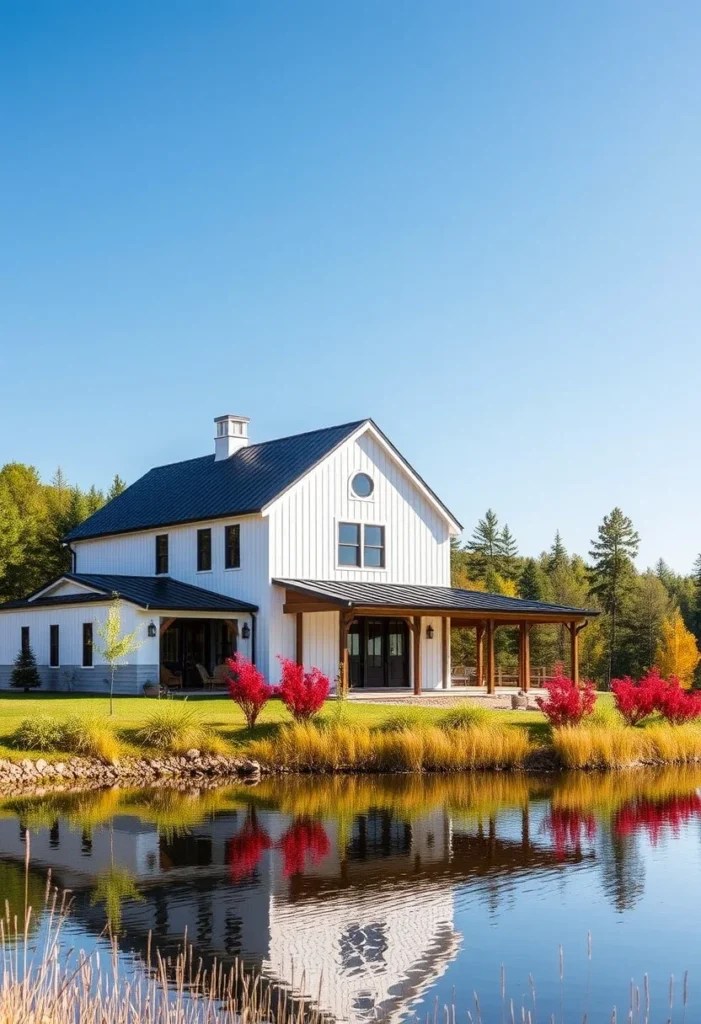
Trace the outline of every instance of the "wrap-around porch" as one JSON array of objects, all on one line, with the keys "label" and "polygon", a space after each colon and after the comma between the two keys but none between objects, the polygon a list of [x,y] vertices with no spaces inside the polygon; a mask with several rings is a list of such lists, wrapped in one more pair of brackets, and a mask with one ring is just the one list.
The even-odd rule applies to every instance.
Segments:
[{"label": "wrap-around porch", "polygon": [[454,588],[340,581],[274,580],[275,585],[285,588],[283,612],[294,619],[295,657],[299,663],[307,663],[305,630],[313,629],[316,616],[329,620],[328,612],[335,611],[338,667],[335,676],[340,694],[350,690],[395,689],[413,693],[453,689],[451,665],[451,629],[474,629],[476,657],[474,678],[477,688],[484,687],[489,695],[495,693],[498,679],[495,651],[495,634],[505,626],[516,627],[518,636],[518,671],[513,683],[526,692],[531,686],[530,631],[539,624],[561,624],[567,629],[572,678],[579,683],[579,636],[596,611],[542,603]]}]

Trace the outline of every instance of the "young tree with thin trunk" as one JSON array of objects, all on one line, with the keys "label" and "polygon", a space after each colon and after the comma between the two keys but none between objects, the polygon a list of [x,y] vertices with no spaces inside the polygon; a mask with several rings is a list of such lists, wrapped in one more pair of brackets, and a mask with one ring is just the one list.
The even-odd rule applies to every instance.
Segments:
[{"label": "young tree with thin trunk", "polygon": [[635,576],[633,560],[638,554],[639,537],[629,517],[625,516],[620,508],[615,507],[603,520],[598,529],[597,539],[593,540],[590,555],[592,563],[589,569],[589,580],[590,592],[599,599],[602,607],[608,614],[610,622],[608,652],[608,678],[609,684],[617,665],[617,631],[622,607],[631,590]]},{"label": "young tree with thin trunk", "polygon": [[115,676],[119,666],[127,663],[128,657],[139,650],[144,641],[138,638],[138,629],[130,633],[122,633],[121,618],[121,602],[118,594],[115,594],[107,615],[104,621],[97,624],[98,642],[94,644],[95,649],[109,666],[110,670],[109,712],[112,717],[114,709],[113,702]]}]

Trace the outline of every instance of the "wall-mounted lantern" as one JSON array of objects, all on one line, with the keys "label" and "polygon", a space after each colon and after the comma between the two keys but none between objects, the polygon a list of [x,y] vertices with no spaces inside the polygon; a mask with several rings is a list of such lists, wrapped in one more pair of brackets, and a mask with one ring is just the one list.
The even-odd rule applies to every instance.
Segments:
[{"label": "wall-mounted lantern", "polygon": [[243,640],[248,640],[250,636],[250,627],[248,623],[244,623],[242,627],[241,634]]},{"label": "wall-mounted lantern", "polygon": [[152,619],[148,625],[147,629],[148,637],[155,638],[157,634],[157,628]]},{"label": "wall-mounted lantern", "polygon": [[434,628],[429,624],[426,629],[426,637],[428,640],[432,640],[434,636]]}]

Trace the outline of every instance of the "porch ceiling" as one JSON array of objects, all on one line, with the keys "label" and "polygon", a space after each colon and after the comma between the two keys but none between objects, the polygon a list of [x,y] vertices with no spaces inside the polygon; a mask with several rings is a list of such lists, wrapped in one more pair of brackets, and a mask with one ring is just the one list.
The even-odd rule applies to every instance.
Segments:
[{"label": "porch ceiling", "polygon": [[491,619],[504,622],[512,621],[557,622],[587,619],[600,614],[595,610],[549,604],[486,593],[439,586],[391,584],[357,581],[330,581],[287,579],[274,579],[272,583],[286,589],[285,612],[319,611],[336,609],[373,614],[434,614],[449,615],[455,624]]}]

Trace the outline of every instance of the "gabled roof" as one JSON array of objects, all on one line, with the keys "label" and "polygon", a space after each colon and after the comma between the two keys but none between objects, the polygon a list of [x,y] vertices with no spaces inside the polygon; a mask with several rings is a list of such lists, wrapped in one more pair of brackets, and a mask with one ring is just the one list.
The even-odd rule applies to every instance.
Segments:
[{"label": "gabled roof", "polygon": [[[256,605],[175,580],[169,577],[143,577],[139,576],[66,573],[29,597],[0,605],[0,611],[5,610],[102,602],[116,595],[129,602],[145,609],[175,611],[229,612],[250,612],[258,610]],[[51,590],[62,581],[70,581],[92,589],[77,594],[51,596]]]},{"label": "gabled roof", "polygon": [[274,584],[310,597],[327,601],[340,607],[385,607],[410,608],[428,611],[483,613],[509,613],[534,616],[545,615],[583,617],[598,616],[598,611],[532,601],[495,594],[432,585],[390,584],[358,581],[329,581],[294,579],[273,579]]},{"label": "gabled roof", "polygon": [[214,454],[154,468],[69,533],[64,540],[72,541],[204,520],[257,513],[353,434],[366,421],[360,420],[349,423],[245,447],[227,459],[215,461]]},{"label": "gabled roof", "polygon": [[67,542],[207,520],[260,513],[356,432],[367,426],[402,466],[431,502],[459,529],[461,525],[372,420],[366,419],[244,447],[227,459],[216,460],[213,454],[152,469],[123,492],[66,535]]}]

